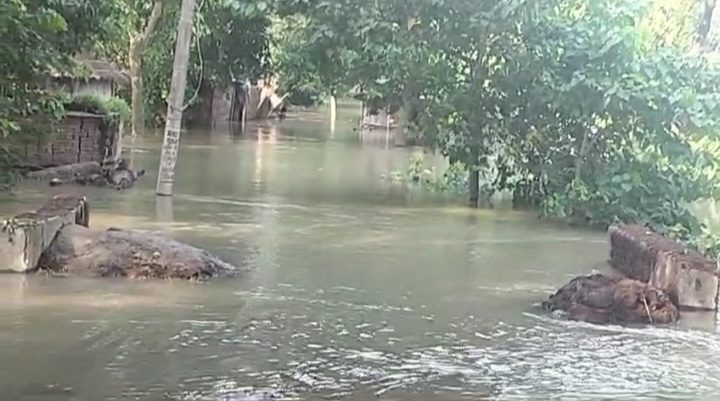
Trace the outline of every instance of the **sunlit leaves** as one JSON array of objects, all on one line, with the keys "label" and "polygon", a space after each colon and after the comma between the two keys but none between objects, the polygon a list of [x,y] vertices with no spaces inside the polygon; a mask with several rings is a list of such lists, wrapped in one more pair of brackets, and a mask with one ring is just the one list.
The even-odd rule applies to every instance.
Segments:
[{"label": "sunlit leaves", "polygon": [[[302,44],[285,54],[307,73],[294,76],[317,77],[324,87],[338,82],[363,84],[370,104],[396,103],[413,110],[413,126],[419,128],[426,144],[464,165],[495,171],[489,190],[511,189],[518,199],[545,206],[544,213],[572,216],[601,225],[617,219],[648,222],[660,226],[682,224],[690,233],[697,225],[683,205],[714,193],[719,156],[710,144],[717,143],[720,80],[715,66],[682,53],[680,30],[669,34],[664,43],[647,35],[647,31],[661,32],[657,25],[664,10],[650,3],[615,0],[487,1],[441,0],[396,1],[336,2],[286,0],[288,8],[307,17]],[[333,60],[342,71],[324,68],[321,61]],[[308,58],[292,57],[293,51],[308,54]]]},{"label": "sunlit leaves", "polygon": [[109,32],[106,20],[115,11],[117,4],[112,0],[103,1],[93,0],[35,0],[31,1],[9,0],[0,0],[0,78],[0,186],[5,187],[12,164],[16,162],[13,152],[15,144],[40,143],[52,134],[53,124],[62,116],[63,108],[59,98],[44,88],[49,72],[68,70],[73,66],[71,54],[88,49],[93,42],[107,38]]},{"label": "sunlit leaves", "polygon": [[[202,88],[223,87],[234,80],[255,80],[263,76],[269,69],[270,60],[269,49],[270,41],[269,34],[270,16],[260,9],[268,10],[271,3],[263,0],[246,1],[226,0],[221,1],[199,0],[193,24],[193,37],[190,48],[190,58],[186,96],[186,102],[203,100],[195,94]],[[167,50],[174,48],[180,2],[166,2],[163,16],[144,55],[143,70],[145,80],[146,110],[153,115],[166,109],[165,100],[168,93],[172,73],[173,53]],[[189,119],[193,118],[194,109],[190,108],[184,115]]]}]

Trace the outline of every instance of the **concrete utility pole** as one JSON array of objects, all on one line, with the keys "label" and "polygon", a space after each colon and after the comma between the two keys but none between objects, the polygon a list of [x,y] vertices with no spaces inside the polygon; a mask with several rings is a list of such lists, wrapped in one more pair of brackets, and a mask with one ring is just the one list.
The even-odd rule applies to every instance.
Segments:
[{"label": "concrete utility pole", "polygon": [[190,45],[192,34],[192,23],[196,5],[196,0],[182,0],[177,32],[177,36],[171,85],[168,102],[168,109],[156,191],[157,195],[164,196],[172,196],[174,179],[174,172],[177,161],[182,117],[187,77]]}]

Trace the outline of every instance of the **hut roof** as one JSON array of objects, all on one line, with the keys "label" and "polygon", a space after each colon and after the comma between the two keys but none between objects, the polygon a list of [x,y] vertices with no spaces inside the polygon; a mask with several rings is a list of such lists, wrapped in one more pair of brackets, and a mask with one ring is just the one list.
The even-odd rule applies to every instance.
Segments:
[{"label": "hut roof", "polygon": [[355,96],[360,95],[365,93],[365,91],[362,86],[363,85],[357,84],[354,86],[348,91],[348,95],[353,96]]},{"label": "hut roof", "polygon": [[[362,96],[366,95],[367,92],[364,87],[360,84],[357,84],[351,88],[348,92],[348,96],[349,95],[353,97]],[[375,80],[375,84],[380,85],[380,86],[385,85],[389,81],[388,79],[383,77],[384,78],[379,78]]]},{"label": "hut roof", "polygon": [[129,83],[129,78],[126,73],[117,68],[111,63],[107,61],[95,59],[75,58],[75,62],[77,66],[71,73],[54,70],[50,73],[54,77],[64,77],[81,78],[103,80],[108,80],[116,82],[120,84],[125,85]]}]

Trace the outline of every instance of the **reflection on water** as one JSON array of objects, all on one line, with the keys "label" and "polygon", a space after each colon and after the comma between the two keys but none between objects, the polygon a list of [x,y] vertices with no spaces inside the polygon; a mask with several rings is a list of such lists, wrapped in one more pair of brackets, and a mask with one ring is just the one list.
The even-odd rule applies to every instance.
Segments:
[{"label": "reflection on water", "polygon": [[[411,150],[358,143],[355,133],[338,131],[333,142],[324,142],[325,122],[289,120],[275,130],[268,128],[239,135],[226,131],[187,134],[183,139],[174,198],[155,198],[154,191],[160,137],[150,137],[133,143],[132,162],[150,172],[132,191],[120,192],[87,188],[94,227],[122,226],[157,231],[206,248],[235,263],[257,269],[250,280],[208,283],[102,281],[0,275],[0,387],[5,400],[252,400],[275,397],[290,399],[404,400],[517,399],[709,399],[720,390],[720,342],[712,315],[690,315],[681,326],[660,328],[601,327],[558,320],[540,313],[532,306],[571,276],[603,265],[606,258],[605,235],[549,226],[526,214],[509,211],[471,211],[431,196],[394,187],[380,179],[383,172],[404,167]],[[28,184],[21,193],[24,201],[41,202],[47,188]],[[20,199],[2,204],[7,211],[23,206]]]}]

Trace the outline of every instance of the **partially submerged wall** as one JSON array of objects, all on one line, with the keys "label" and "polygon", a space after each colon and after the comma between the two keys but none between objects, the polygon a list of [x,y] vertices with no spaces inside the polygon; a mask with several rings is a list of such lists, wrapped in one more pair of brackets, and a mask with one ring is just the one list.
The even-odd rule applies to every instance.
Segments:
[{"label": "partially submerged wall", "polygon": [[88,113],[74,112],[69,112],[56,133],[49,143],[44,146],[40,146],[36,144],[26,144],[19,150],[19,154],[29,163],[44,167],[64,165],[85,162],[95,162],[102,163],[109,160],[116,160],[119,156],[118,152],[119,146],[121,125],[117,122],[107,119],[103,116]]},{"label": "partially submerged wall", "polygon": [[362,116],[360,123],[360,129],[393,129],[397,128],[397,116],[393,114],[389,113],[387,109],[381,109],[371,113],[370,109],[363,103]]},{"label": "partially submerged wall", "polygon": [[215,124],[219,122],[230,121],[238,122],[242,121],[243,113],[246,120],[266,119],[271,116],[273,112],[279,110],[286,101],[286,97],[277,94],[278,87],[276,82],[270,81],[259,80],[256,85],[247,86],[237,83],[233,83],[225,88],[217,88],[213,91],[212,114],[212,123]]},{"label": "partially submerged wall", "polygon": [[60,229],[68,225],[77,224],[85,226],[89,225],[89,213],[87,201],[84,196],[74,195],[58,195],[35,211],[21,214],[2,222],[0,229],[0,271],[6,271],[22,273],[35,270],[41,255],[50,245],[55,238]]},{"label": "partially submerged wall", "polygon": [[695,251],[691,250],[672,240],[639,225],[613,225],[608,230],[610,245],[610,265],[629,277],[667,291],[679,307],[703,310],[717,310],[718,286],[717,264]]}]

